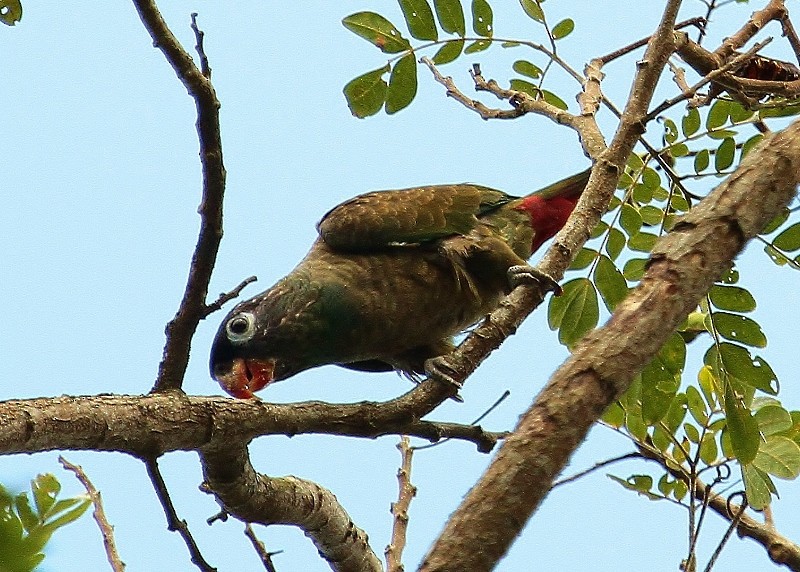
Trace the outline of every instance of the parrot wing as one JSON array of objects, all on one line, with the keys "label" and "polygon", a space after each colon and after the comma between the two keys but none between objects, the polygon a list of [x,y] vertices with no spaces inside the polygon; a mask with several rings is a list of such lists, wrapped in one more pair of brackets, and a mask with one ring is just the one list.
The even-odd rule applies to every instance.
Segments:
[{"label": "parrot wing", "polygon": [[380,191],[363,194],[336,206],[324,216],[317,226],[320,237],[329,247],[346,252],[371,252],[398,245],[423,243],[449,236],[469,233],[475,226],[479,216],[498,208],[516,198],[498,190],[473,184],[454,184],[429,186],[399,190]]}]

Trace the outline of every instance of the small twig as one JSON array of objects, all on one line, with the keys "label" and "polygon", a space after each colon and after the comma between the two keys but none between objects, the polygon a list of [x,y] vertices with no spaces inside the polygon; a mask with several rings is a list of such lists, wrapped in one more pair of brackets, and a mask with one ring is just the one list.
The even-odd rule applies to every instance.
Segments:
[{"label": "small twig", "polygon": [[238,297],[246,286],[257,281],[257,276],[250,276],[242,281],[242,282],[229,292],[221,293],[217,299],[213,303],[205,305],[201,316],[204,318],[217,311],[227,302]]},{"label": "small twig", "polygon": [[577,473],[554,482],[551,487],[551,490],[559,486],[573,482],[595,471],[612,464],[631,459],[642,459],[642,454],[638,452],[632,452],[602,461],[601,461],[586,469]]},{"label": "small twig", "polygon": [[277,571],[271,559],[272,556],[282,553],[283,551],[268,552],[265,547],[264,543],[257,538],[253,529],[250,523],[246,523],[244,533],[250,541],[254,549],[258,555],[267,572],[277,572]]},{"label": "small twig", "polygon": [[186,521],[179,518],[170,497],[165,483],[158,467],[157,458],[153,457],[147,457],[142,459],[146,467],[148,475],[164,511],[167,520],[168,530],[179,533],[186,544],[190,554],[191,560],[198,568],[204,572],[217,572],[216,568],[207,563],[200,552],[198,547],[190,532]]},{"label": "small twig", "polygon": [[122,561],[117,550],[114,538],[113,527],[109,522],[105,514],[100,493],[94,486],[84,471],[81,466],[70,463],[63,456],[59,456],[58,460],[65,469],[74,473],[76,477],[83,485],[94,507],[93,516],[100,530],[108,561],[111,567],[114,572],[121,572],[125,570],[125,565]]},{"label": "small twig", "polygon": [[[648,36],[621,48],[604,56],[598,58],[596,59],[604,65],[625,55],[637,49],[645,46],[651,40],[652,36]],[[706,20],[701,17],[694,17],[678,23],[674,26],[675,31],[689,26],[697,26],[702,32]]]},{"label": "small twig", "polygon": [[397,446],[401,453],[401,466],[397,473],[399,490],[397,503],[391,503],[391,513],[394,517],[390,544],[385,548],[385,554],[387,565],[387,572],[403,572],[402,553],[405,547],[408,522],[408,511],[411,501],[416,494],[417,489],[411,484],[411,466],[413,454],[413,449],[407,436],[402,436]]},{"label": "small twig", "polygon": [[[480,434],[486,436],[489,444],[491,444],[490,448],[485,450],[485,442],[476,442],[480,452],[488,452],[492,449],[494,445],[491,441],[492,437],[496,439],[494,443],[498,440],[506,437],[508,432],[496,433],[491,433],[483,432],[478,424],[504,401],[510,394],[510,390],[505,390],[501,396],[485,411],[468,425],[463,427],[464,429],[471,428],[475,428],[482,432]],[[454,435],[430,444],[421,446],[413,447],[414,450],[422,450],[432,448],[460,436]],[[456,424],[447,424],[451,430],[461,427]]]},{"label": "small twig", "polygon": [[735,493],[735,495],[741,495],[743,501],[736,512],[731,515],[730,523],[727,529],[709,560],[704,572],[710,572],[725,545],[739,525],[746,510],[748,505],[746,497],[743,493]]},{"label": "small twig", "polygon": [[197,25],[196,19],[198,15],[197,13],[191,13],[191,28],[194,32],[196,40],[196,44],[195,48],[200,58],[201,66],[201,72],[207,79],[211,80],[211,70],[208,59],[204,50],[204,33]]}]

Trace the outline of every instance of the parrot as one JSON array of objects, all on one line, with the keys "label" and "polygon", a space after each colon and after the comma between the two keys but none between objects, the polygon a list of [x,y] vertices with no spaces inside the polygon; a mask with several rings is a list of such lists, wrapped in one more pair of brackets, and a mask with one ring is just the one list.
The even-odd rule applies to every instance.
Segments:
[{"label": "parrot", "polygon": [[558,284],[526,263],[530,256],[565,225],[588,181],[590,168],[521,198],[478,184],[431,185],[406,189],[369,192],[343,202],[326,213],[317,225],[318,236],[305,257],[291,272],[266,291],[236,305],[223,320],[211,345],[210,374],[230,396],[243,399],[254,397],[255,391],[311,368],[329,364],[367,372],[396,371],[414,380],[433,373],[437,359],[454,349],[454,337],[482,319],[522,280],[535,279],[548,290],[558,290]]}]

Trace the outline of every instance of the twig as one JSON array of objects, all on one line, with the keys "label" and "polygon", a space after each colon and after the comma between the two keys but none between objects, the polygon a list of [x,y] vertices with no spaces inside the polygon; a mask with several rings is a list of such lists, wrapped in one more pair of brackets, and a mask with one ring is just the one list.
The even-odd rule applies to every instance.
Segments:
[{"label": "twig", "polygon": [[254,549],[258,555],[267,572],[277,572],[277,571],[271,559],[272,556],[282,553],[284,551],[269,552],[267,551],[263,542],[258,539],[250,523],[245,523],[245,535],[250,541]]},{"label": "twig", "polygon": [[[472,427],[482,430],[478,424],[504,401],[510,394],[510,390],[505,390],[501,396],[485,411],[468,425],[463,428]],[[431,448],[442,444],[453,438],[453,435],[439,441],[427,445],[412,447],[417,451]],[[498,440],[506,437],[508,432],[500,433],[483,433],[489,437],[494,437]],[[496,439],[493,444],[490,440],[488,443],[492,445],[489,449],[485,449],[485,443],[478,443],[478,449],[482,452],[489,452],[496,443]],[[454,428],[460,426],[456,425]]]},{"label": "twig", "polygon": [[196,19],[198,15],[197,13],[191,13],[191,28],[194,32],[196,40],[196,44],[195,48],[200,59],[201,65],[201,72],[207,79],[211,80],[211,70],[207,56],[204,49],[204,32],[198,28]]},{"label": "twig", "polygon": [[202,317],[205,318],[214,312],[218,311],[227,302],[238,297],[246,286],[257,281],[256,276],[250,276],[242,281],[242,282],[229,292],[221,293],[217,299],[210,304],[205,305],[202,313]]},{"label": "twig", "polygon": [[105,514],[102,502],[101,494],[94,486],[84,471],[81,466],[70,463],[63,456],[59,456],[58,460],[65,469],[74,473],[76,477],[84,486],[94,507],[93,516],[100,530],[108,561],[111,567],[114,572],[121,572],[125,570],[126,565],[122,561],[117,550],[114,538],[113,527],[109,522]]},{"label": "twig", "polygon": [[[132,0],[155,46],[160,49],[195,102],[197,113],[196,125],[200,147],[200,157],[203,174],[202,200],[198,211],[201,220],[198,240],[191,261],[185,291],[176,315],[166,326],[166,341],[157,379],[152,391],[180,390],[188,363],[191,341],[205,309],[208,287],[222,236],[222,210],[226,173],[224,168],[219,120],[219,101],[208,77],[197,67],[189,54],[180,44],[165,22],[153,0]],[[201,51],[202,43],[198,41]]]},{"label": "twig", "polygon": [[385,554],[387,565],[387,572],[403,572],[402,553],[405,547],[408,522],[408,510],[417,490],[411,483],[411,466],[413,454],[413,449],[407,436],[402,436],[397,446],[401,453],[401,466],[397,473],[397,477],[399,489],[397,502],[391,504],[391,513],[394,518],[390,544],[385,548]]},{"label": "twig", "polygon": [[595,463],[593,466],[567,477],[554,482],[551,487],[551,490],[559,486],[573,482],[595,471],[612,464],[631,459],[641,459],[642,457],[641,453],[636,452],[632,452]]},{"label": "twig", "polygon": [[154,457],[144,457],[143,460],[149,477],[166,516],[168,528],[168,530],[175,532],[177,531],[183,539],[189,551],[191,557],[191,561],[203,572],[216,572],[216,568],[207,563],[200,552],[198,547],[190,532],[186,521],[179,518],[176,512],[165,483],[158,467],[157,459]]},{"label": "twig", "polygon": [[[604,65],[625,55],[637,49],[645,46],[651,40],[652,36],[648,36],[603,56],[596,59]],[[697,26],[703,32],[706,19],[701,17],[694,17],[675,24],[674,29],[677,30],[691,26]]]}]

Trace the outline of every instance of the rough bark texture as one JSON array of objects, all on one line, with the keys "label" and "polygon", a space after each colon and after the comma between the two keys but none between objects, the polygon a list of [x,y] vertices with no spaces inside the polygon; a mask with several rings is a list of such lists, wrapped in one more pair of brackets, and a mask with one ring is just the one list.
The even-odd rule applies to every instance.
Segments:
[{"label": "rough bark texture", "polygon": [[587,335],[564,365],[559,368],[498,453],[495,460],[451,518],[420,569],[425,571],[490,570],[511,544],[597,418],[629,385],[631,380],[653,356],[748,241],[791,200],[800,181],[800,121],[783,131],[766,139],[745,160],[735,174],[703,200],[657,244],[648,269],[639,286],[623,301],[605,326]]}]

